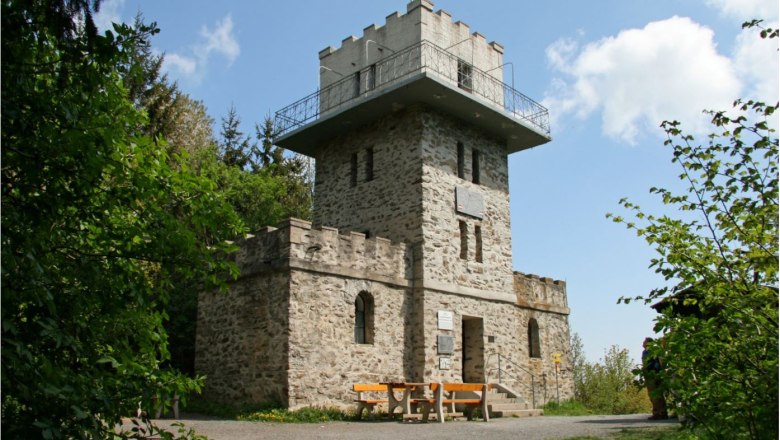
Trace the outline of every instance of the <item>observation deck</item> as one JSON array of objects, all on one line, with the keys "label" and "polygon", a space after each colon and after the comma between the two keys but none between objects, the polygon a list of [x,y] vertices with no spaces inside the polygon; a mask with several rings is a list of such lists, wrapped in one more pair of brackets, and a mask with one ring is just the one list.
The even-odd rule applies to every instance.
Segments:
[{"label": "observation deck", "polygon": [[507,155],[551,141],[548,109],[486,72],[479,69],[452,53],[424,39],[419,43],[398,51],[303,98],[275,113],[275,143],[287,149],[313,157],[318,146],[347,130],[364,124],[410,105],[421,103],[460,119],[506,141]]}]

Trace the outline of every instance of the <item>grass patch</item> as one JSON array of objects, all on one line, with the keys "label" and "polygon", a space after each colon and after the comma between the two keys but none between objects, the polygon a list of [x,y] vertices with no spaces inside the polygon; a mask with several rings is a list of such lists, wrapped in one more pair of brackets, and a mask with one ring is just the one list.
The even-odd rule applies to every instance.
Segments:
[{"label": "grass patch", "polygon": [[194,400],[189,402],[183,410],[189,412],[215,417],[223,419],[238,420],[239,417],[257,412],[268,411],[281,407],[275,403],[245,404],[235,405],[211,402],[200,400]]},{"label": "grass patch", "polygon": [[192,401],[186,406],[186,411],[231,420],[291,423],[315,423],[335,421],[349,421],[356,420],[356,415],[352,412],[346,412],[336,408],[307,407],[292,411],[283,408],[277,403],[248,404],[234,405],[201,401]]},{"label": "grass patch", "polygon": [[543,408],[545,415],[552,416],[578,416],[591,415],[595,414],[592,410],[588,408],[581,402],[574,400],[569,400],[560,403],[554,402],[548,402]]},{"label": "grass patch", "polygon": [[259,411],[244,415],[239,416],[237,420],[288,423],[313,423],[354,420],[356,415],[347,413],[337,408],[328,408],[307,407],[292,411],[281,408],[277,408]]}]

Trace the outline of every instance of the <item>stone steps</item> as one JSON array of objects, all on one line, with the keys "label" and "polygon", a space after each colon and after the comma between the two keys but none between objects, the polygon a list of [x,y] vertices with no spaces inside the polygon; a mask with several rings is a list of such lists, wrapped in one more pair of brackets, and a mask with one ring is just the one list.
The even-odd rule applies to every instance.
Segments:
[{"label": "stone steps", "polygon": [[530,408],[530,405],[517,396],[510,396],[509,393],[492,390],[487,396],[488,404],[488,409],[491,417],[499,418],[500,417],[531,417],[543,415],[543,410]]}]

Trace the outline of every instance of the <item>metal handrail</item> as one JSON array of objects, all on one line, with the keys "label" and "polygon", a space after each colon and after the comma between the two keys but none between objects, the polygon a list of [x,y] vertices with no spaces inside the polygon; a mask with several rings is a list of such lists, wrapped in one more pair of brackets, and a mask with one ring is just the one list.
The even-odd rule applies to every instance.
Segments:
[{"label": "metal handrail", "polygon": [[[398,82],[413,74],[422,72],[434,74],[460,88],[484,99],[501,109],[511,117],[525,121],[549,135],[550,131],[548,109],[499,80],[433,43],[423,40],[423,41],[392,54],[305,97],[283,108],[275,113],[275,134],[279,136],[319,118],[323,115],[357,99],[365,97],[381,87]],[[468,66],[468,74],[459,73],[459,66]]]},{"label": "metal handrail", "polygon": [[501,368],[501,360],[503,359],[520,370],[530,375],[531,379],[532,407],[536,409],[536,401],[535,397],[536,391],[536,377],[534,373],[513,361],[509,358],[498,353],[489,353],[485,363],[489,364],[490,360],[493,355],[497,356],[498,360],[498,367],[496,368],[488,369],[487,374],[489,378],[492,371],[498,371],[498,384],[502,383],[502,372],[512,377],[516,381],[520,379],[510,372]]}]

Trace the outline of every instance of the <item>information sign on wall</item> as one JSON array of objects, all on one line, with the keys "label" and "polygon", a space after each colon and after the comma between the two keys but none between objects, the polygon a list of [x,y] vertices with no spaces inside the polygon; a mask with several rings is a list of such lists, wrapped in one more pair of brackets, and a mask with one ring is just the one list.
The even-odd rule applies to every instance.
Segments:
[{"label": "information sign on wall", "polygon": [[442,310],[438,310],[438,329],[445,330],[453,330],[453,312]]},{"label": "information sign on wall", "polygon": [[457,212],[481,219],[483,218],[484,206],[484,202],[482,194],[462,187],[456,186],[456,198],[456,210]]},{"label": "information sign on wall", "polygon": [[454,351],[454,337],[447,335],[437,335],[437,348],[438,354],[452,354]]}]

